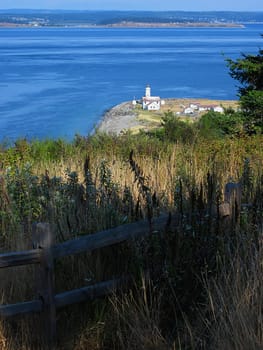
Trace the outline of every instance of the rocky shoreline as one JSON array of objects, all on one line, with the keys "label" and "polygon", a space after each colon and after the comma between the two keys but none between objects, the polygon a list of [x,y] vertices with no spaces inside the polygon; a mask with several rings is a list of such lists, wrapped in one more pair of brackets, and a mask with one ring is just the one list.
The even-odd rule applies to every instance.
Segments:
[{"label": "rocky shoreline", "polygon": [[119,134],[126,131],[131,128],[140,125],[140,122],[136,120],[137,114],[132,103],[133,102],[124,102],[117,105],[112,108],[105,113],[101,121],[97,127],[95,131],[102,132],[113,134]]}]

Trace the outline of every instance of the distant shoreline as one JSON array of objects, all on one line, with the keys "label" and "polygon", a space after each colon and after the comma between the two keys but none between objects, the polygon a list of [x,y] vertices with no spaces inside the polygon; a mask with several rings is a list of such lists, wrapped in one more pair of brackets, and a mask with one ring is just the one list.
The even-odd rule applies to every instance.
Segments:
[{"label": "distant shoreline", "polygon": [[173,22],[169,23],[163,22],[139,22],[127,21],[123,21],[118,23],[108,24],[107,27],[120,28],[126,27],[131,28],[181,28],[196,27],[207,28],[211,27],[234,28],[243,28],[244,26],[245,25],[236,23],[208,22]]},{"label": "distant shoreline", "polygon": [[162,22],[141,22],[125,21],[120,22],[116,23],[102,25],[96,24],[87,24],[83,23],[77,24],[62,24],[64,25],[56,24],[47,24],[43,25],[35,23],[33,24],[25,24],[9,22],[0,22],[0,28],[62,28],[242,28],[246,27],[242,24],[237,23],[207,22],[174,22],[170,23]]}]

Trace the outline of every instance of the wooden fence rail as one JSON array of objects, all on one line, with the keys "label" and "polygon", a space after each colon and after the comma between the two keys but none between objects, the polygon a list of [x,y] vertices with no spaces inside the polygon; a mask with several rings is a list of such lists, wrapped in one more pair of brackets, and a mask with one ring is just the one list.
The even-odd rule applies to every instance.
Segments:
[{"label": "wooden fence rail", "polygon": [[[59,258],[83,252],[90,252],[97,249],[123,242],[127,240],[141,237],[149,233],[149,222],[145,220],[124,225],[111,229],[99,232],[99,233],[88,235],[61,243],[50,247],[54,258]],[[40,263],[41,256],[43,252],[43,248],[39,248],[20,252],[13,252],[2,254],[0,254],[0,268],[12,267]],[[153,229],[157,231],[163,228],[168,219],[167,215],[156,218],[153,221]]]},{"label": "wooden fence rail", "polygon": [[24,265],[35,264],[40,262],[40,258],[42,251],[41,249],[33,249],[35,250],[31,250],[19,252],[13,252],[4,254],[0,254],[0,268],[11,267],[19,266]]},{"label": "wooden fence rail", "polygon": [[[81,302],[88,300],[92,300],[95,298],[106,295],[119,287],[123,285],[123,283],[128,281],[128,277],[122,277],[124,278],[115,279],[103,282],[93,285],[69,291],[55,295],[55,305],[57,309],[62,308],[68,305]],[[43,306],[41,300],[32,300],[34,301],[25,302],[14,304],[2,305],[0,308],[0,314],[2,318],[7,318],[30,313],[37,313],[42,311]]]}]

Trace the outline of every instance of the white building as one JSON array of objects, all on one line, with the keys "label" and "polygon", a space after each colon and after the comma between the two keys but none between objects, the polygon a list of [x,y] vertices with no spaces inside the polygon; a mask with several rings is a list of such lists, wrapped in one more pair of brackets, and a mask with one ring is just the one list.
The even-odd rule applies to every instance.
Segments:
[{"label": "white building", "polygon": [[209,111],[213,111],[217,112],[222,113],[224,112],[224,108],[222,106],[216,105],[203,105],[198,102],[191,102],[188,107],[181,105],[181,109],[183,106],[184,110],[183,114],[187,114],[189,115],[197,113]]},{"label": "white building", "polygon": [[161,103],[163,106],[164,102],[163,100],[162,102],[159,96],[151,96],[151,89],[149,85],[147,85],[145,91],[145,95],[142,99],[142,105],[144,110],[159,110],[161,106]]},{"label": "white building", "polygon": [[223,113],[224,111],[223,107],[221,106],[217,106],[213,108],[214,112]]},{"label": "white building", "polygon": [[189,107],[187,107],[186,109],[185,107],[184,114],[193,114],[195,110],[193,108]]},{"label": "white building", "polygon": [[189,107],[193,109],[194,110],[198,110],[200,107],[200,103],[196,102],[192,102],[194,103],[190,103]]}]

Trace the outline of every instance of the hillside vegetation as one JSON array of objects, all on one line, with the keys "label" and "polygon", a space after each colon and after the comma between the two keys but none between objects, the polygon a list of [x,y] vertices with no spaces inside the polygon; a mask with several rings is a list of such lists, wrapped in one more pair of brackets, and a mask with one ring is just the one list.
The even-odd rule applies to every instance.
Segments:
[{"label": "hillside vegetation", "polygon": [[[2,144],[0,152],[1,165],[0,184],[0,252],[16,251],[31,248],[32,223],[37,222],[50,222],[56,243],[79,236],[89,234],[145,218],[150,220],[161,213],[171,213],[177,222],[161,232],[153,232],[146,238],[104,249],[98,252],[60,259],[55,265],[55,288],[57,293],[101,281],[127,273],[133,276],[134,284],[128,291],[80,305],[68,307],[57,312],[58,349],[221,349],[260,349],[263,345],[262,305],[263,289],[262,253],[263,213],[263,169],[262,96],[262,87],[242,78],[249,88],[241,91],[241,109],[237,112],[228,108],[223,115],[211,111],[194,123],[185,123],[168,110],[162,117],[162,125],[154,130],[133,135],[128,131],[120,136],[99,133],[86,137],[76,136],[72,143],[61,140],[18,140],[12,145]],[[30,316],[0,323],[0,345],[3,350],[25,349],[30,350],[41,349],[39,316]],[[13,303],[32,299],[35,294],[32,278],[34,270],[31,266],[0,270],[2,303]],[[236,208],[236,215],[230,218],[220,213],[220,205],[224,203],[224,189],[227,182],[239,182],[242,188],[241,208]],[[236,64],[245,62],[250,56],[229,64],[234,76],[237,68]],[[257,110],[249,101],[249,96],[257,100]],[[262,50],[256,63],[262,65]]]}]

